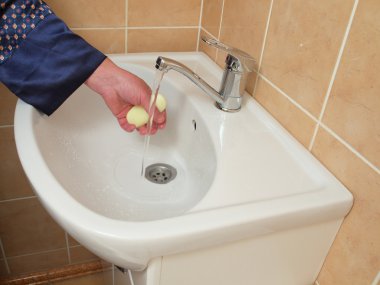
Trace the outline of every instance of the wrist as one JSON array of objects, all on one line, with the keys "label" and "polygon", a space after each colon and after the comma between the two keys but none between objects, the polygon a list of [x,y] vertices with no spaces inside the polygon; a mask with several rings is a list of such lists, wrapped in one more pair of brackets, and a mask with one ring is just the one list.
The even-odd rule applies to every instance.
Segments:
[{"label": "wrist", "polygon": [[87,86],[99,94],[103,97],[107,95],[111,91],[109,90],[114,90],[116,86],[118,86],[119,81],[118,79],[117,72],[113,72],[118,67],[114,65],[110,59],[106,58],[91,75],[85,82]]}]

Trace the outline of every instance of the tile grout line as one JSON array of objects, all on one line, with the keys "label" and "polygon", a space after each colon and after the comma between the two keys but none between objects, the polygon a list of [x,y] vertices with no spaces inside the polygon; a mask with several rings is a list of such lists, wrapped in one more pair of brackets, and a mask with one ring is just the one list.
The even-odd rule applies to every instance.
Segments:
[{"label": "tile grout line", "polygon": [[198,32],[196,48],[197,53],[199,51],[199,47],[200,37],[201,28],[203,13],[203,8],[204,2],[205,1],[201,0],[200,14],[199,19],[198,28]]},{"label": "tile grout line", "polygon": [[321,127],[337,140],[353,153],[359,158],[372,169],[377,173],[380,174],[380,169],[376,166],[373,164],[366,158],[361,154],[354,148],[343,139],[327,126],[323,123],[321,121],[320,125]]},{"label": "tile grout line", "polygon": [[[272,12],[273,4],[274,0],[271,0],[271,1],[268,14],[266,25],[263,41],[262,48],[261,46],[261,51],[259,60],[257,72],[256,72],[258,77],[261,70],[261,67],[265,49],[267,38],[268,33],[269,29],[271,16]],[[256,91],[257,85],[257,78],[256,81],[253,92],[252,91],[252,96],[254,96]]]},{"label": "tile grout line", "polygon": [[266,28],[263,40],[262,49],[261,47],[261,52],[259,60],[258,72],[260,72],[263,59],[264,51],[265,51],[265,47],[267,39],[267,37],[270,25],[270,21],[273,7],[273,4],[274,0],[271,0],[271,1],[270,5],[267,19]]},{"label": "tile grout line", "polygon": [[69,28],[73,31],[84,30],[115,30],[122,30],[126,28],[126,26],[114,26],[112,27],[71,27]]},{"label": "tile grout line", "polygon": [[213,35],[207,30],[203,27],[201,27],[201,30],[206,33],[211,37],[215,39],[218,39]]},{"label": "tile grout line", "polygon": [[132,27],[128,27],[126,24],[125,26],[109,27],[70,27],[71,31],[84,30],[125,30],[123,29],[131,30],[135,30],[154,29],[198,29],[198,26],[146,26]]},{"label": "tile grout line", "polygon": [[372,283],[371,285],[380,285],[380,270],[375,277],[375,278]]},{"label": "tile grout line", "polygon": [[51,253],[63,250],[66,250],[66,247],[62,247],[60,248],[52,249],[48,250],[35,252],[31,253],[21,254],[13,256],[8,257],[8,259],[12,259],[16,258],[25,257],[36,255],[42,254]]},{"label": "tile grout line", "polygon": [[[219,29],[217,39],[219,42],[220,40],[222,27],[224,11],[225,0],[222,0],[222,6],[220,18]],[[215,62],[217,62],[218,57],[219,53],[219,49],[217,49],[215,57]]]},{"label": "tile grout line", "polygon": [[124,49],[124,53],[127,53],[128,51],[128,10],[129,4],[128,0],[125,0],[125,32],[124,30],[125,36],[125,40],[124,45],[125,45]]},{"label": "tile grout line", "polygon": [[222,24],[223,20],[224,10],[225,0],[222,1],[222,6],[220,18],[219,29],[217,39],[218,40],[220,41],[221,32],[222,28]]},{"label": "tile grout line", "polygon": [[10,268],[8,262],[8,258],[6,256],[5,252],[1,238],[0,236],[0,247],[1,251],[4,261],[6,269],[8,274],[11,274]]},{"label": "tile grout line", "polygon": [[308,150],[311,151],[314,145],[314,144],[318,131],[320,125],[326,109],[327,105],[336,77],[341,61],[344,52],[348,39],[352,25],[359,1],[360,0],[355,0],[351,13],[345,32],[339,51],[337,58],[331,77],[328,88],[326,92],[321,111],[319,116],[318,119],[317,125],[315,127],[313,135],[309,145]]},{"label": "tile grout line", "polygon": [[274,89],[285,97],[294,105],[298,108],[304,113],[311,119],[315,122],[317,123],[319,121],[313,115],[292,98],[288,95],[271,81],[265,76],[259,72],[258,75],[260,77]]},{"label": "tile grout line", "polygon": [[12,202],[16,201],[20,201],[30,199],[37,198],[37,196],[28,196],[26,197],[14,198],[12,199],[0,200],[0,203]]},{"label": "tile grout line", "polygon": [[71,264],[71,256],[69,246],[69,241],[67,232],[65,230],[65,237],[66,247],[68,259],[69,264]]},{"label": "tile grout line", "polygon": [[198,29],[198,26],[145,26],[147,27],[143,26],[145,27],[126,27],[126,29],[131,30],[136,30],[153,29]]}]

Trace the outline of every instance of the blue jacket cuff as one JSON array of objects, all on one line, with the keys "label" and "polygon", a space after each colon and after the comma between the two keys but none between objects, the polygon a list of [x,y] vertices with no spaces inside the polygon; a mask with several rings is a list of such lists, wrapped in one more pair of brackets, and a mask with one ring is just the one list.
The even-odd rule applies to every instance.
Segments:
[{"label": "blue jacket cuff", "polygon": [[6,86],[22,100],[32,105],[39,110],[48,115],[52,114],[79,86],[85,82],[95,70],[104,60],[106,56],[90,45],[80,37],[72,32],[59,18],[52,14],[38,24],[36,28],[28,34],[27,39],[22,42],[20,46],[6,62],[0,66],[0,79]]}]

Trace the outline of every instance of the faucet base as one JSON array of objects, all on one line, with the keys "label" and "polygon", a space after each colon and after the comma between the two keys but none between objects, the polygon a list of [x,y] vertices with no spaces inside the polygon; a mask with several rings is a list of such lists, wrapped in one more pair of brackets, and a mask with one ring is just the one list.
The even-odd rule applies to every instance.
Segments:
[{"label": "faucet base", "polygon": [[224,111],[225,112],[234,113],[240,111],[241,107],[240,105],[238,108],[234,109],[224,107],[223,105],[218,102],[215,102],[215,106],[220,110]]}]

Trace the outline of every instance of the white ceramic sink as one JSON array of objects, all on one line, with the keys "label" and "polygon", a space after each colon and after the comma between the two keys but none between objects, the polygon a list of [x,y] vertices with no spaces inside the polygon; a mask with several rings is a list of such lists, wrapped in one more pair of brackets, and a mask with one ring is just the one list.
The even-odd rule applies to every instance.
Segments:
[{"label": "white ceramic sink", "polygon": [[[167,184],[154,184],[141,175],[141,169],[145,138],[137,133],[129,134],[118,127],[112,114],[105,106],[102,98],[84,85],[51,118],[34,116],[34,129],[35,141],[42,159],[47,165],[56,182],[79,203],[98,214],[114,219],[131,221],[154,220],[181,214],[196,205],[208,190],[215,176],[216,160],[216,153],[209,133],[202,118],[196,108],[181,91],[176,89],[169,83],[164,82],[160,90],[170,103],[168,107],[169,119],[166,129],[151,138],[144,165],[148,166],[157,163],[164,163],[176,168],[176,178]],[[153,75],[150,70],[132,65],[125,66],[150,82]]]},{"label": "white ceramic sink", "polygon": [[[294,227],[298,227],[343,218],[348,212],[352,204],[352,195],[270,116],[247,94],[242,109],[239,113],[225,113],[214,107],[213,102],[186,78],[174,72],[170,72],[164,76],[161,91],[168,99],[168,121],[166,129],[152,138],[146,165],[159,162],[171,165],[177,169],[177,178],[165,185],[156,185],[140,176],[143,142],[143,138],[136,133],[123,132],[99,96],[83,86],[55,113],[49,117],[42,115],[30,106],[20,101],[17,106],[15,120],[15,131],[17,147],[23,167],[37,194],[48,211],[65,230],[97,255],[120,266],[138,270],[144,269],[150,260],[156,257],[217,245]],[[158,55],[169,57],[188,65],[216,88],[223,71],[203,54],[199,53],[155,54],[111,56],[116,63],[152,83],[155,71],[154,64]]]}]

